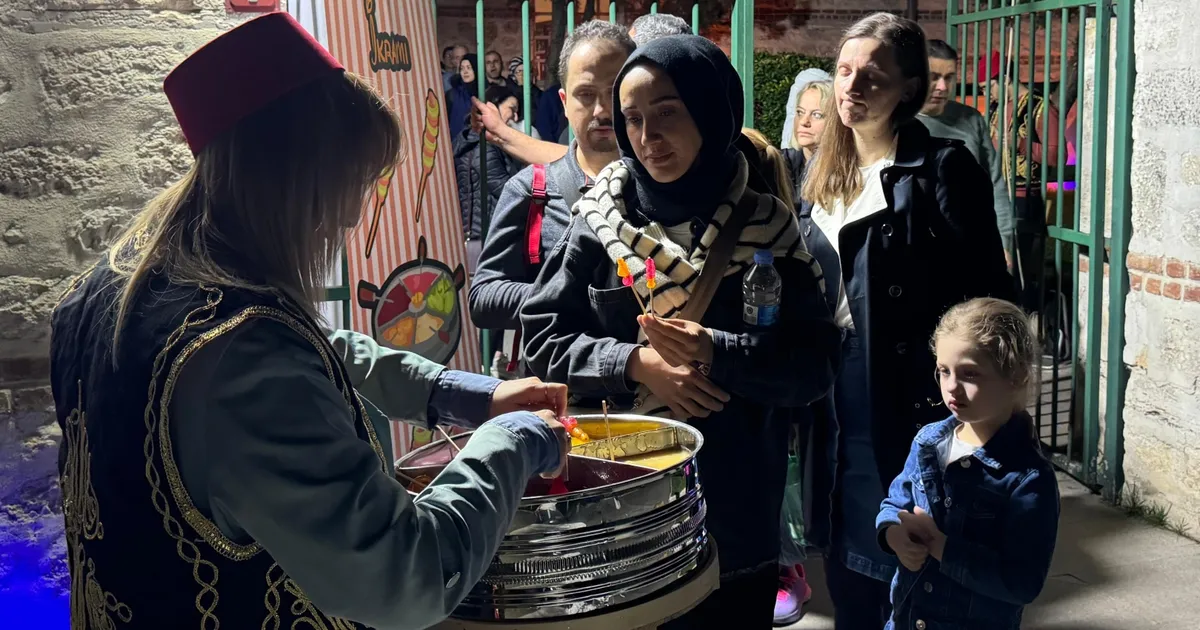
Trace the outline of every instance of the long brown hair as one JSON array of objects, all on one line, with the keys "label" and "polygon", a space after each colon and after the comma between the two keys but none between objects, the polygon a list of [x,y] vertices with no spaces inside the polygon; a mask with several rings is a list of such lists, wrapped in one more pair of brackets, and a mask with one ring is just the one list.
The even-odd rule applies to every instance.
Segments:
[{"label": "long brown hair", "polygon": [[778,198],[783,201],[787,208],[794,210],[794,196],[792,190],[792,182],[789,170],[782,154],[777,148],[770,144],[769,140],[760,132],[751,128],[742,128],[742,132],[754,145],[758,152],[761,162],[769,168],[776,181],[776,187],[778,191]]},{"label": "long brown hair", "polygon": [[200,151],[186,175],[147,204],[109,250],[108,260],[121,286],[113,344],[115,349],[133,301],[151,274],[161,274],[176,284],[207,284],[286,294],[312,316],[327,276],[348,232],[361,217],[367,192],[386,167],[395,165],[402,155],[403,133],[397,115],[363,79],[347,71],[314,81],[249,116]]},{"label": "long brown hair", "polygon": [[[899,103],[891,115],[891,124],[896,128],[915,117],[923,106],[928,89],[929,75],[926,42],[922,28],[912,21],[889,13],[876,13],[859,21],[846,31],[838,46],[838,55],[848,40],[871,37],[890,48],[905,80],[916,79],[920,84],[910,98]],[[863,182],[858,167],[858,158],[852,130],[842,122],[835,102],[832,106],[819,147],[802,187],[802,197],[830,211],[839,199],[847,204],[856,199],[863,189]]]}]

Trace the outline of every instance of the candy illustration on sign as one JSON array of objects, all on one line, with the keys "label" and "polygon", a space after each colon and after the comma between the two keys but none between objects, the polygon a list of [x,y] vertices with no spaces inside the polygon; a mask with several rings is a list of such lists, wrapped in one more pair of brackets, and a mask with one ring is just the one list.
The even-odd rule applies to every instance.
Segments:
[{"label": "candy illustration on sign", "polygon": [[392,272],[380,288],[362,279],[357,285],[357,299],[360,307],[371,311],[372,336],[381,344],[389,348],[414,352],[432,361],[445,364],[455,354],[462,335],[462,313],[459,292],[465,286],[466,276],[463,265],[459,264],[453,271],[444,263],[427,257],[429,247],[423,235],[418,243],[418,259],[403,263]]},{"label": "candy illustration on sign", "polygon": [[425,102],[425,124],[423,134],[421,160],[422,170],[415,207],[415,222],[419,224],[421,217],[424,197],[429,179],[435,165],[439,134],[441,113],[440,102],[435,92],[431,89],[427,91]]}]

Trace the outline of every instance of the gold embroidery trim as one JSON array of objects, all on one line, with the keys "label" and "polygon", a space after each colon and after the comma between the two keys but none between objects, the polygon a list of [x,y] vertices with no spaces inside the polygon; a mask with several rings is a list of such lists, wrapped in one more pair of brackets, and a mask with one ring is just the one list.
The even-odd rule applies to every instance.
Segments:
[{"label": "gold embroidery trim", "polygon": [[279,609],[282,602],[280,587],[293,598],[289,611],[295,618],[289,630],[299,630],[304,627],[314,630],[356,630],[363,627],[349,620],[324,615],[308,598],[296,582],[287,576],[277,563],[269,568],[266,575],[267,588],[264,601],[268,614],[261,626],[261,630],[279,630],[281,623]]},{"label": "gold embroidery trim", "polygon": [[96,268],[99,262],[96,262],[91,265],[69,283],[66,289],[60,295],[52,310],[57,310],[68,297],[73,293],[78,290]]},{"label": "gold embroidery trim", "polygon": [[202,558],[199,547],[187,536],[178,520],[172,515],[167,497],[161,490],[161,477],[155,465],[155,434],[159,423],[155,413],[155,402],[158,386],[158,380],[170,351],[177,345],[189,328],[211,321],[223,296],[219,289],[200,287],[208,292],[205,305],[197,307],[186,315],[182,324],[169,335],[163,347],[154,359],[144,415],[145,438],[143,444],[143,453],[145,461],[145,475],[151,490],[151,502],[161,517],[164,530],[176,543],[176,551],[180,558],[192,565],[193,577],[200,589],[195,599],[195,608],[201,614],[199,630],[217,630],[221,623],[214,613],[219,601],[219,594],[215,587],[219,576],[218,568],[211,562]]},{"label": "gold embroidery trim", "polygon": [[[205,541],[223,556],[236,561],[245,561],[262,550],[260,543],[239,544],[226,537],[213,522],[197,509],[182,481],[173,453],[173,445],[169,428],[170,424],[169,409],[179,374],[186,363],[198,350],[252,318],[266,319],[286,325],[311,344],[321,357],[327,376],[335,385],[339,385],[330,349],[326,341],[300,320],[279,309],[261,306],[250,306],[189,342],[175,359],[165,383],[160,404],[161,421],[158,427],[161,456],[165,473],[175,501],[187,523],[199,533]],[[381,453],[381,448],[364,409],[360,409],[359,420],[366,428],[371,444],[377,455]],[[338,386],[344,397],[349,393],[357,401],[352,390]]]},{"label": "gold embroidery trim", "polygon": [[66,417],[63,449],[67,452],[61,483],[63,492],[63,506],[71,581],[70,598],[70,615],[72,628],[89,628],[97,630],[112,630],[117,627],[110,613],[122,622],[129,623],[132,619],[132,611],[111,593],[104,590],[97,581],[94,561],[86,556],[83,540],[103,540],[104,529],[99,517],[99,506],[90,475],[91,456],[88,441],[83,400],[82,381],[77,386],[79,405]]}]

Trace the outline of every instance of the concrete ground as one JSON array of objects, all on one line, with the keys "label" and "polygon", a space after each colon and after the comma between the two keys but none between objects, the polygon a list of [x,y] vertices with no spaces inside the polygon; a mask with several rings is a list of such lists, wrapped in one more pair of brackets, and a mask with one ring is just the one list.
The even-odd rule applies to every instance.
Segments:
[{"label": "concrete ground", "polygon": [[[1200,544],[1128,516],[1106,504],[1075,481],[1060,474],[1062,510],[1057,548],[1049,579],[1041,597],[1025,611],[1024,630],[1113,630],[1135,628],[1194,630],[1200,626]],[[804,618],[788,630],[833,630],[833,610],[825,590],[820,558],[809,560],[807,572],[815,593]]]}]

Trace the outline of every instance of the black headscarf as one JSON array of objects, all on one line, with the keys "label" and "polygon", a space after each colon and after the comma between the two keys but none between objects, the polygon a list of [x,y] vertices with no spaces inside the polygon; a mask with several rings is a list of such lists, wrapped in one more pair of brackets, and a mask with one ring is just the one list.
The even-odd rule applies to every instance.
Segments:
[{"label": "black headscarf", "polygon": [[463,81],[461,74],[461,70],[456,71],[454,78],[454,82],[465,86],[471,95],[475,95],[478,90],[479,72],[478,59],[476,55],[470,53],[463,56],[463,61],[467,61],[472,68],[475,80],[469,83]]},{"label": "black headscarf", "polygon": [[[634,51],[618,75],[614,88],[614,126],[623,160],[633,172],[642,214],[665,225],[676,225],[696,218],[709,219],[726,192],[736,173],[738,151],[734,144],[740,136],[744,105],[741,81],[726,55],[711,41],[695,35],[675,35],[654,40]],[[621,111],[619,94],[621,82],[633,67],[653,63],[671,77],[683,103],[698,127],[703,140],[699,153],[689,170],[673,183],[656,182],[636,157],[625,128],[626,121]]]}]

